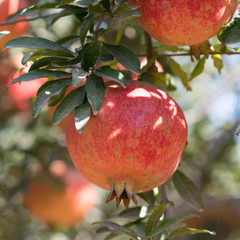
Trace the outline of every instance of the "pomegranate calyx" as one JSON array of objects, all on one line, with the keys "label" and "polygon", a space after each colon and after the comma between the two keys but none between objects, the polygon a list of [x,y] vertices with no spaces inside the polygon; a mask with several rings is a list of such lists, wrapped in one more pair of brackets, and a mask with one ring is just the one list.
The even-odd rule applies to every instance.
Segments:
[{"label": "pomegranate calyx", "polygon": [[120,204],[121,200],[123,200],[124,205],[126,209],[129,207],[130,199],[131,201],[131,198],[135,205],[137,205],[137,201],[135,193],[133,191],[131,192],[128,191],[126,185],[126,183],[124,183],[124,187],[121,192],[120,192],[116,190],[115,185],[113,185],[112,189],[111,189],[106,201],[106,203],[108,203],[114,199],[116,196],[116,206],[117,208]]}]

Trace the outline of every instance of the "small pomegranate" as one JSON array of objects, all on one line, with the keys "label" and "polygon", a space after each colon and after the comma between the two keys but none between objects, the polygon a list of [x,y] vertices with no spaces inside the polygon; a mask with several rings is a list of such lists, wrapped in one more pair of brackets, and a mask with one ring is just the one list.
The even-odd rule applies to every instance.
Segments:
[{"label": "small pomegranate", "polygon": [[190,46],[199,44],[206,41],[218,33],[221,28],[232,18],[236,10],[238,4],[238,0],[163,0],[156,0],[152,1],[140,0],[127,0],[131,6],[139,5],[138,11],[143,15],[137,19],[140,24],[150,35],[163,44],[181,46],[190,45]]},{"label": "small pomegranate", "polygon": [[58,160],[51,163],[50,171],[57,181],[55,181],[51,178],[43,177],[34,179],[29,182],[27,191],[24,195],[24,202],[32,214],[44,220],[49,224],[55,226],[73,226],[78,221],[96,204],[97,198],[97,194],[95,188],[78,173],[75,169],[67,167],[64,162]]},{"label": "small pomegranate", "polygon": [[187,139],[187,124],[182,111],[175,101],[164,92],[149,84],[143,82],[130,80],[125,88],[112,82],[106,82],[105,94],[101,109],[97,116],[91,116],[82,134],[79,134],[75,128],[74,115],[70,115],[67,122],[66,131],[66,140],[69,153],[76,167],[85,178],[102,188],[110,191],[107,201],[108,202],[116,197],[117,207],[122,199],[127,209],[131,198],[135,204],[137,202],[135,194],[153,189],[168,180],[178,167],[179,161]]}]

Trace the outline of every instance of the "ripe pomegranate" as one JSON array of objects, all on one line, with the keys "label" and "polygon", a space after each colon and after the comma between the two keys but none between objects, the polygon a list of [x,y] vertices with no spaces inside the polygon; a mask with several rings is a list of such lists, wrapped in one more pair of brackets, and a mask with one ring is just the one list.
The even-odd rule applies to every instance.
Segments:
[{"label": "ripe pomegranate", "polygon": [[153,1],[139,0],[127,0],[131,6],[139,5],[138,11],[143,15],[137,19],[138,21],[143,28],[153,37],[160,42],[167,45],[185,46],[186,45],[196,45],[206,41],[218,33],[218,32],[233,16],[238,4],[238,0],[194,0],[196,1],[188,0],[157,0]]},{"label": "ripe pomegranate", "polygon": [[96,204],[97,198],[97,194],[95,188],[80,175],[75,169],[67,167],[63,161],[54,161],[51,165],[50,169],[52,174],[58,181],[54,181],[53,178],[49,178],[45,177],[31,180],[28,184],[27,192],[24,195],[24,203],[32,214],[46,221],[49,225],[58,226],[73,226],[78,221]]},{"label": "ripe pomegranate", "polygon": [[97,116],[91,116],[82,134],[80,134],[75,130],[74,118],[73,114],[69,116],[66,128],[66,142],[69,153],[76,167],[84,177],[100,187],[111,191],[106,202],[111,201],[116,195],[116,204],[118,206],[122,198],[126,209],[131,198],[135,204],[137,202],[135,194],[153,189],[168,180],[178,167],[179,161],[187,139],[187,124],[181,109],[174,100],[163,91],[149,84],[143,82],[130,80],[125,88],[112,82],[106,82],[105,94],[101,109]]},{"label": "ripe pomegranate", "polygon": [[[3,0],[1,1],[0,2],[0,21],[1,23],[6,21],[8,16],[18,11],[18,10],[27,6],[27,2],[24,0]],[[0,48],[3,48],[4,44],[8,41],[14,38],[20,37],[22,35],[27,31],[27,23],[25,22],[18,22],[20,23],[3,26],[0,27],[0,31],[6,31],[4,30],[10,31],[10,34],[5,35],[5,36],[0,39]]]}]

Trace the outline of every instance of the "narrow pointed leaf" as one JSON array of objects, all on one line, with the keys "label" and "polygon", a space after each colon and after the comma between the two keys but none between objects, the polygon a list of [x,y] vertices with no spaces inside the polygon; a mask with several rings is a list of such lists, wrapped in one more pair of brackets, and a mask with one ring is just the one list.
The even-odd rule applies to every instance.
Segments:
[{"label": "narrow pointed leaf", "polygon": [[87,123],[90,118],[91,112],[91,106],[87,100],[86,100],[78,107],[74,110],[75,125],[76,129],[79,133],[82,133]]},{"label": "narrow pointed leaf", "polygon": [[86,89],[87,95],[88,100],[92,107],[93,114],[96,115],[99,113],[102,103],[104,96],[104,89],[105,89],[103,80],[102,78],[92,74],[88,77],[85,85]]},{"label": "narrow pointed leaf", "polygon": [[180,65],[171,58],[170,58],[169,62],[171,70],[174,74],[180,78],[183,84],[187,90],[191,90],[191,88],[189,84],[188,76],[187,76],[186,72],[183,71]]},{"label": "narrow pointed leaf", "polygon": [[154,237],[162,232],[166,229],[167,229],[171,226],[188,219],[191,218],[197,217],[197,215],[191,214],[186,214],[173,218],[164,219],[158,226],[153,229],[150,233],[146,234],[146,238]]},{"label": "narrow pointed leaf", "polygon": [[196,65],[191,74],[190,77],[189,81],[193,80],[195,78],[203,72],[205,63],[206,62],[206,58],[204,56]]},{"label": "narrow pointed leaf", "polygon": [[64,87],[70,84],[71,83],[71,79],[57,79],[59,80],[54,80],[47,82],[46,83],[42,85],[37,94],[37,97],[33,107],[32,113],[33,117],[37,117],[42,108],[52,96],[60,94]]},{"label": "narrow pointed leaf", "polygon": [[159,223],[161,215],[162,216],[166,209],[167,205],[166,204],[162,204],[160,205],[156,208],[155,209],[148,219],[148,221],[147,221],[145,226],[144,231],[146,235],[153,231],[153,230]]},{"label": "narrow pointed leaf", "polygon": [[118,62],[124,66],[127,69],[138,74],[140,73],[140,63],[138,58],[134,52],[128,48],[122,45],[112,45],[104,43],[104,45],[113,56],[114,54],[114,56]]},{"label": "narrow pointed leaf", "polygon": [[205,233],[213,235],[215,235],[215,232],[210,231],[205,229],[187,228],[181,228],[183,229],[178,229],[173,231],[171,234],[172,237],[180,236],[185,235],[189,235],[201,233]]},{"label": "narrow pointed leaf", "polygon": [[100,41],[95,41],[90,44],[89,44],[87,48],[83,50],[82,55],[82,60],[81,65],[83,70],[88,71],[89,69],[90,68],[94,66],[99,59],[101,55],[101,45]]},{"label": "narrow pointed leaf", "polygon": [[27,81],[31,81],[37,79],[45,77],[53,77],[57,78],[68,77],[70,76],[70,73],[65,72],[61,71],[57,71],[43,70],[36,70],[29,72],[20,76],[12,81],[10,85],[11,85],[17,82]]},{"label": "narrow pointed leaf", "polygon": [[64,51],[72,53],[70,50],[58,44],[57,43],[44,38],[38,37],[19,37],[21,38],[16,38],[9,41],[4,45],[4,49],[9,48],[17,48],[21,47],[32,48],[40,48],[56,50],[64,50]]},{"label": "narrow pointed leaf", "polygon": [[184,174],[181,171],[177,170],[172,177],[173,183],[176,189],[180,195],[185,201],[189,203],[194,207],[199,210],[203,209],[203,201],[200,192],[193,182]]},{"label": "narrow pointed leaf", "polygon": [[69,86],[67,85],[68,86],[64,87],[60,94],[52,96],[50,99],[49,103],[48,104],[49,107],[56,106],[62,99],[64,97],[67,90]]},{"label": "narrow pointed leaf", "polygon": [[120,71],[113,69],[108,66],[104,66],[104,67],[99,68],[95,70],[94,69],[94,73],[98,76],[107,78],[107,79],[115,81],[119,83],[124,87],[126,87],[127,83],[127,79],[125,77]]},{"label": "narrow pointed leaf", "polygon": [[96,15],[91,15],[84,20],[81,26],[80,33],[80,40],[82,45],[84,45],[87,33],[89,30],[94,21],[99,15],[94,14]]},{"label": "narrow pointed leaf", "polygon": [[38,68],[46,67],[52,64],[50,63],[55,60],[59,60],[59,58],[55,57],[43,57],[45,58],[41,58],[34,62],[31,66],[29,70],[29,72],[35,70],[40,69]]},{"label": "narrow pointed leaf", "polygon": [[104,221],[100,222],[96,222],[93,224],[101,224],[107,227],[113,228],[114,229],[125,234],[130,237],[137,240],[139,239],[137,234],[132,230],[124,227],[118,224],[110,222]]},{"label": "narrow pointed leaf", "polygon": [[57,107],[55,111],[53,116],[52,121],[54,124],[58,124],[62,119],[68,115],[77,107],[82,104],[85,96],[85,87],[83,86],[73,90],[64,98],[63,99]]},{"label": "narrow pointed leaf", "polygon": [[124,218],[132,219],[137,220],[137,219],[146,217],[147,213],[153,208],[146,206],[138,206],[140,207],[135,207],[123,210],[124,211],[120,212],[119,217]]},{"label": "narrow pointed leaf", "polygon": [[72,84],[74,87],[80,84],[90,73],[83,70],[79,68],[75,68],[72,73]]}]

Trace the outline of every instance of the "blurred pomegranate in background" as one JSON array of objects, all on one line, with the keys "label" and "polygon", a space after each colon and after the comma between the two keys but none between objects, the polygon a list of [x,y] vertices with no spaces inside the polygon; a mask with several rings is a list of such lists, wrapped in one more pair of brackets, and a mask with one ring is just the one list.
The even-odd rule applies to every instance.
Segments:
[{"label": "blurred pomegranate in background", "polygon": [[50,167],[50,171],[54,178],[48,177],[42,175],[29,181],[27,191],[24,195],[24,203],[31,213],[47,222],[49,225],[56,226],[64,226],[71,227],[84,217],[97,202],[97,193],[94,187],[78,173],[75,169],[68,167],[63,161],[57,160],[52,163]]},{"label": "blurred pomegranate in background", "polygon": [[[1,23],[6,21],[9,15],[13,14],[18,11],[18,10],[27,6],[27,2],[24,0],[4,0],[0,1],[0,21]],[[10,31],[10,34],[8,34],[4,36],[0,39],[0,49],[3,48],[4,44],[8,41],[14,38],[16,38],[22,36],[25,32],[26,34],[28,26],[26,22],[19,22],[19,23],[3,26],[0,27],[0,32],[3,31]]]}]

